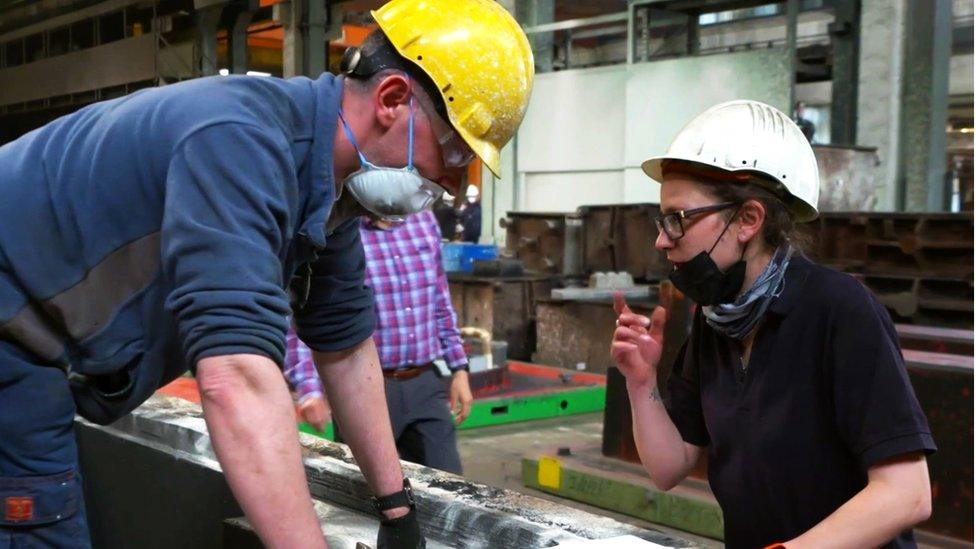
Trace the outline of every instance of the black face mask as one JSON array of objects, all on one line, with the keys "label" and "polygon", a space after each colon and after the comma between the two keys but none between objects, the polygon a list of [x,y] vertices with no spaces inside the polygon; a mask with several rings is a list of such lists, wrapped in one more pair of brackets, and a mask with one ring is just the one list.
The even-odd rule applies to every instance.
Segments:
[{"label": "black face mask", "polygon": [[676,288],[682,292],[699,305],[706,306],[732,302],[744,283],[746,266],[746,262],[741,259],[725,272],[721,271],[712,259],[710,255],[734,219],[734,214],[712,247],[708,252],[702,251],[689,262],[674,270],[669,274],[669,278]]}]

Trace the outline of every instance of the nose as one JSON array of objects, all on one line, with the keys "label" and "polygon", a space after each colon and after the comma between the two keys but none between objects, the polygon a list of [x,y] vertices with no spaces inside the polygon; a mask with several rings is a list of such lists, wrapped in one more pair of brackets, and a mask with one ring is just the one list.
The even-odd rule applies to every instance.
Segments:
[{"label": "nose", "polygon": [[666,251],[674,247],[674,241],[670,239],[664,231],[660,230],[657,237],[655,241],[655,248],[660,251]]}]

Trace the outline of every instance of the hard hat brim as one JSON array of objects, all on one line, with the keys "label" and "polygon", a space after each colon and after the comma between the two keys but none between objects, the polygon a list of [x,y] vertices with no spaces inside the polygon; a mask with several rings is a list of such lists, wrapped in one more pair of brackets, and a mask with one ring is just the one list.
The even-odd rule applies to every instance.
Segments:
[{"label": "hard hat brim", "polygon": [[[759,176],[765,176],[762,172],[750,169],[736,169],[732,170],[716,166],[696,160],[671,156],[657,156],[644,161],[641,165],[642,171],[650,178],[659,184],[664,183],[663,164],[667,161],[677,161],[692,164],[706,169],[722,171],[732,173],[754,173]],[[765,177],[757,177],[756,182],[771,191],[785,203],[794,217],[796,222],[807,222],[815,220],[818,216],[818,211],[811,205],[787,192],[782,192],[771,184],[764,186]]]},{"label": "hard hat brim", "polygon": [[500,168],[500,151],[490,143],[486,141],[476,139],[466,132],[458,131],[468,144],[476,155],[496,178],[501,179]]}]

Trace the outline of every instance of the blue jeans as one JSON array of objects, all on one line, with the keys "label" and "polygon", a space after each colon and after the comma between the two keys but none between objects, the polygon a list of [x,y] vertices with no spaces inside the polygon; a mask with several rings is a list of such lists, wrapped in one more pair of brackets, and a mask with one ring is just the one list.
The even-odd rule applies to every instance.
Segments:
[{"label": "blue jeans", "polygon": [[63,370],[48,365],[9,341],[0,340],[0,549],[29,547],[60,548],[87,548],[91,546],[85,511],[73,423],[76,408]]}]

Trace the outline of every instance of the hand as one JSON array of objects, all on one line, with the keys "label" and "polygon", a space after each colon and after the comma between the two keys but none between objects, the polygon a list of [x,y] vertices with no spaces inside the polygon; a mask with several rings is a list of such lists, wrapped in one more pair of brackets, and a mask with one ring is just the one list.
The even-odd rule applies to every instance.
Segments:
[{"label": "hand", "polygon": [[663,333],[666,320],[666,310],[661,306],[656,307],[650,318],[633,313],[627,305],[624,298],[620,292],[615,292],[614,297],[614,309],[618,316],[617,325],[611,345],[611,356],[623,375],[627,378],[628,385],[643,386],[656,382],[656,369],[661,357],[663,345]]},{"label": "hand", "polygon": [[416,510],[411,509],[407,514],[395,519],[389,519],[381,521],[377,539],[377,549],[425,549],[426,541],[420,530]]},{"label": "hand", "polygon": [[303,421],[315,428],[317,432],[322,432],[331,420],[331,410],[324,396],[319,395],[315,395],[304,400],[299,406],[299,413]]},{"label": "hand", "polygon": [[454,372],[450,387],[449,402],[452,413],[455,417],[455,421],[456,425],[461,425],[470,414],[473,398],[469,381],[469,372],[462,370]]}]

